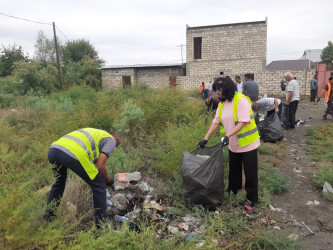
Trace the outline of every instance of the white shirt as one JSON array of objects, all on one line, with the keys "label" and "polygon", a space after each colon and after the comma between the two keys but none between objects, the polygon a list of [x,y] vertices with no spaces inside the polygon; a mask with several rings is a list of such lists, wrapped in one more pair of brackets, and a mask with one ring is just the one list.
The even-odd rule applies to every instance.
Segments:
[{"label": "white shirt", "polygon": [[[275,107],[274,98],[263,98],[257,101],[257,102],[259,105],[259,110],[262,111],[269,111],[275,109]],[[278,98],[277,100],[278,106],[281,102]]]},{"label": "white shirt", "polygon": [[237,83],[236,81],[237,88],[237,92],[239,93],[242,93],[243,89],[243,80],[241,83]]},{"label": "white shirt", "polygon": [[289,92],[293,91],[293,95],[290,101],[291,102],[296,100],[300,100],[299,89],[299,84],[297,80],[292,80],[288,82],[287,81],[285,92],[286,90],[286,100],[288,100],[289,96]]}]

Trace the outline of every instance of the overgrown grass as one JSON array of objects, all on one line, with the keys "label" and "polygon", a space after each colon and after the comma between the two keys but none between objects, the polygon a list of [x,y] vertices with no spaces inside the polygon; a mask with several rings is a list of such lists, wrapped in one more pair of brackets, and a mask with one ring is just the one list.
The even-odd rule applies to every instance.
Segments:
[{"label": "overgrown grass", "polygon": [[[318,162],[316,171],[314,175],[313,179],[315,183],[318,188],[322,188],[324,183],[327,182],[333,185],[333,127],[333,123],[328,125],[319,126],[308,128],[307,133],[307,138],[306,142],[307,144],[306,148],[307,152],[313,160]],[[326,197],[330,200],[333,199],[330,197]]]},{"label": "overgrown grass", "polygon": [[[74,249],[90,248],[129,249],[192,249],[198,241],[204,241],[204,248],[228,247],[251,248],[274,248],[275,245],[284,248],[293,248],[295,245],[286,240],[283,246],[279,236],[260,237],[261,233],[268,230],[259,223],[261,216],[265,216],[267,207],[270,203],[270,193],[283,183],[273,166],[268,167],[264,165],[279,151],[279,146],[266,144],[259,148],[259,159],[266,163],[259,166],[263,175],[259,192],[260,200],[256,207],[257,214],[250,218],[246,216],[239,203],[246,198],[243,191],[236,196],[225,195],[225,201],[218,214],[206,211],[199,206],[189,206],[183,200],[181,189],[182,181],[180,175],[183,151],[192,151],[205,134],[212,120],[212,114],[205,114],[205,105],[197,98],[187,98],[194,93],[171,89],[155,90],[142,87],[135,87],[124,90],[113,90],[109,92],[97,92],[93,89],[82,87],[73,87],[64,92],[52,94],[48,96],[26,96],[13,103],[13,96],[7,96],[0,102],[7,108],[17,108],[17,113],[5,110],[0,118],[0,201],[0,248],[11,249],[23,248]],[[69,175],[66,191],[57,213],[57,219],[51,223],[40,223],[45,209],[47,196],[43,190],[54,182],[50,165],[47,159],[47,152],[51,143],[63,135],[79,128],[92,127],[106,130],[121,129],[125,134],[124,143],[114,151],[107,163],[108,173],[141,171],[150,181],[159,194],[163,193],[173,209],[175,215],[183,215],[190,213],[202,219],[204,228],[200,239],[185,240],[178,235],[171,237],[156,237],[156,224],[143,221],[138,232],[129,230],[127,226],[117,230],[97,231],[93,225],[91,192],[88,186],[73,174]],[[225,185],[227,185],[228,167],[228,151],[224,149],[225,175]],[[209,141],[209,146],[219,142],[220,136],[217,132]],[[73,215],[67,201],[77,206],[78,210]],[[125,105],[129,100],[133,108],[128,109]]]}]

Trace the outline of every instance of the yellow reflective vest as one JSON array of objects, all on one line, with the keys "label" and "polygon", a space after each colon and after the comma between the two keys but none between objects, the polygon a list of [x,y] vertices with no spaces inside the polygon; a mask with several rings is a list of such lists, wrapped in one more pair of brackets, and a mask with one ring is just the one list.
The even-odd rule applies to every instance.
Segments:
[{"label": "yellow reflective vest", "polygon": [[[242,147],[254,142],[260,138],[257,127],[255,122],[253,112],[251,107],[250,109],[250,113],[251,123],[246,125],[237,133],[238,141],[239,146]],[[233,115],[235,123],[236,126],[238,123],[237,113],[238,105],[240,98],[245,97],[249,102],[251,105],[251,100],[246,96],[237,92],[236,91],[233,100]],[[221,102],[219,106],[219,114],[220,124],[221,126],[220,131],[222,135],[225,135],[225,133],[223,125],[221,118],[223,106],[224,106],[224,102]]]},{"label": "yellow reflective vest", "polygon": [[72,132],[62,137],[58,140],[52,143],[52,145],[59,145],[67,149],[74,154],[81,164],[92,181],[98,173],[98,169],[95,165],[98,159],[100,154],[98,146],[101,139],[108,137],[114,139],[110,134],[103,130],[96,129],[92,128],[83,128],[85,129],[80,129]]}]

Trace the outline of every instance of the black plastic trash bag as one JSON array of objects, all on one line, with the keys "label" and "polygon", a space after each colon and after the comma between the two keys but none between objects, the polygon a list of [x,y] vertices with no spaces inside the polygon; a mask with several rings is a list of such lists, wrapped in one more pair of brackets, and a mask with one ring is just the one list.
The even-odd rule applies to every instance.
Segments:
[{"label": "black plastic trash bag", "polygon": [[184,198],[194,204],[202,205],[206,208],[213,209],[218,206],[222,205],[224,198],[224,176],[223,155],[222,142],[211,147],[198,148],[191,152],[184,151],[183,156],[183,165],[181,171],[182,181],[183,179],[182,187],[182,191],[184,195]]},{"label": "black plastic trash bag", "polygon": [[284,128],[288,128],[290,127],[289,118],[289,105],[283,104],[282,108],[281,117],[282,118],[281,121]]},{"label": "black plastic trash bag", "polygon": [[261,139],[266,142],[274,142],[282,140],[284,136],[283,131],[280,120],[277,113],[273,111],[273,113],[266,117],[258,126],[259,131]]}]

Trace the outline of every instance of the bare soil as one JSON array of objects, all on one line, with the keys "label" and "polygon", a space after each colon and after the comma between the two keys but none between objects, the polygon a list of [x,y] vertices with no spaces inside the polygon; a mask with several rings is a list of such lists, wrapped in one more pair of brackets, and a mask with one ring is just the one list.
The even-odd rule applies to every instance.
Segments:
[{"label": "bare soil", "polygon": [[[296,115],[297,119],[305,120],[304,124],[292,130],[285,130],[284,136],[285,146],[283,151],[279,153],[278,157],[284,161],[280,168],[281,173],[288,178],[289,188],[287,193],[272,196],[272,205],[276,208],[280,208],[286,211],[284,214],[284,218],[292,223],[295,220],[304,223],[313,233],[306,236],[302,235],[299,230],[295,233],[298,237],[298,241],[304,244],[306,249],[333,249],[333,203],[324,199],[321,190],[314,186],[313,175],[316,169],[316,162],[312,161],[306,154],[306,131],[309,126],[314,126],[332,123],[331,115],[327,121],[321,119],[327,104],[322,101],[317,104],[309,103],[308,99],[299,103]],[[321,204],[306,205],[310,201],[311,202],[317,201]]]}]

